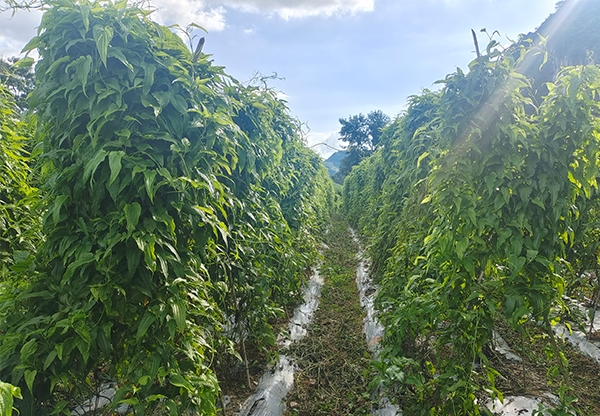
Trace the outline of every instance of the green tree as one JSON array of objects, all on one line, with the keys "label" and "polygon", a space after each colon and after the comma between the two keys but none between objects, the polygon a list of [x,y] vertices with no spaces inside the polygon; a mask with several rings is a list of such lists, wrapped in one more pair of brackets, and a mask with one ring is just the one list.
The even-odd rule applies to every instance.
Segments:
[{"label": "green tree", "polygon": [[378,147],[383,128],[390,122],[390,118],[380,110],[369,112],[366,116],[362,114],[351,116],[347,119],[340,118],[339,121],[341,125],[339,141],[340,140],[348,143],[347,154],[345,158],[341,161],[339,170],[334,177],[335,181],[341,183],[355,165],[365,158],[371,155]]},{"label": "green tree", "polygon": [[26,100],[27,96],[33,89],[35,85],[35,78],[32,69],[33,59],[25,59],[21,60],[17,57],[12,57],[8,58],[0,57],[0,82],[14,97],[15,102],[20,112],[24,111],[28,108]]}]

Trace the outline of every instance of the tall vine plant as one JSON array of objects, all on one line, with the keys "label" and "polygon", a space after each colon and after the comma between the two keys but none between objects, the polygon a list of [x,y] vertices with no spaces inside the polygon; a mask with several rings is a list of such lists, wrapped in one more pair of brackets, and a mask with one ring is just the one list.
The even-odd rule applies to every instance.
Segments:
[{"label": "tall vine plant", "polygon": [[[566,250],[574,241],[580,207],[597,191],[600,72],[596,65],[563,70],[538,109],[523,94],[529,82],[515,71],[520,62],[491,48],[488,53],[471,63],[468,74],[460,70],[441,81],[444,87],[439,95],[427,92],[412,100],[409,108],[385,134],[381,155],[394,163],[380,167],[367,164],[351,175],[345,185],[345,206],[365,206],[380,212],[377,226],[367,222],[366,229],[373,231],[373,247],[387,247],[386,254],[375,259],[382,287],[378,300],[386,330],[381,364],[382,380],[387,381],[406,412],[413,414],[485,414],[476,399],[486,396],[504,397],[494,386],[498,371],[490,366],[486,352],[491,341],[494,324],[500,313],[517,327],[530,317],[542,323],[561,369],[565,363],[552,333],[553,309],[560,308],[567,275]],[[379,193],[385,205],[374,207],[371,188],[359,185],[374,180],[358,176],[376,177],[378,169],[383,169],[384,182]],[[390,238],[389,229],[398,231]],[[396,224],[389,226],[390,216]]]},{"label": "tall vine plant", "polygon": [[11,268],[28,268],[31,262],[35,246],[40,240],[40,226],[39,215],[37,211],[39,199],[37,189],[32,184],[31,159],[29,149],[34,147],[31,132],[32,118],[22,120],[18,112],[14,97],[7,89],[0,85],[0,284],[9,277]]},{"label": "tall vine plant", "polygon": [[[24,285],[15,278],[14,270],[29,270],[32,265],[33,252],[41,237],[39,228],[40,222],[37,213],[39,199],[37,189],[31,185],[30,155],[26,148],[31,147],[30,120],[22,120],[19,115],[13,94],[5,86],[0,84],[0,301],[13,295]],[[19,388],[0,380],[0,415],[12,415],[14,400],[23,398]]]},{"label": "tall vine plant", "polygon": [[[333,190],[323,166],[297,173],[293,165],[319,160],[303,149],[300,132],[283,103],[270,91],[241,85],[211,64],[206,55],[194,56],[176,34],[148,19],[150,12],[121,2],[47,1],[38,34],[25,49],[37,49],[41,58],[36,66],[37,86],[30,103],[38,118],[38,134],[44,150],[39,162],[47,180],[43,188],[46,211],[43,220],[44,243],[39,247],[36,272],[28,278],[27,287],[2,298],[0,328],[0,378],[22,388],[23,400],[17,403],[21,415],[69,414],[70,409],[93,393],[93,387],[106,381],[115,382],[118,390],[111,406],[130,405],[137,414],[215,414],[219,387],[214,367],[246,337],[262,346],[273,342],[272,318],[282,314],[282,306],[297,298],[305,270],[314,259],[315,252],[302,252],[298,246],[307,243],[306,235],[317,230],[328,209],[329,199],[320,205],[308,203],[312,191],[320,201]],[[292,224],[296,218],[283,204],[296,191],[309,215]],[[304,182],[316,185],[299,189]]]}]

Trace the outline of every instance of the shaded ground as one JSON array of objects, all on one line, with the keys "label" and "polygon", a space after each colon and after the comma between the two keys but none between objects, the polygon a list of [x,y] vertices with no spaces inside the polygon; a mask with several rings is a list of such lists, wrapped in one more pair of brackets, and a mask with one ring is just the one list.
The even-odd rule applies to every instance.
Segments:
[{"label": "shaded ground", "polygon": [[225,409],[219,409],[217,414],[220,416],[232,416],[236,415],[244,401],[253,393],[267,365],[267,357],[265,353],[258,350],[251,345],[247,345],[248,366],[248,370],[250,377],[250,384],[248,384],[248,380],[245,363],[236,361],[232,357],[230,362],[218,369],[218,373],[219,381],[222,392],[218,405],[225,405]]},{"label": "shaded ground", "polygon": [[[548,356],[547,339],[541,328],[533,324],[526,324],[523,332],[519,332],[503,322],[499,322],[497,328],[514,352],[523,359],[522,363],[502,361],[498,360],[492,364],[503,376],[496,379],[498,388],[506,395],[527,395],[540,396],[545,392],[550,392],[558,397],[562,396],[564,401],[569,403],[583,415],[595,416],[600,415],[600,367],[596,361],[584,355],[569,344],[557,339],[568,361],[567,377],[560,375],[557,369],[557,360]],[[559,388],[560,382],[568,388],[562,392]]]},{"label": "shaded ground", "polygon": [[[245,361],[241,361],[230,355],[222,355],[222,361],[215,368],[221,389],[221,393],[217,404],[218,408],[217,416],[235,416],[241,409],[246,400],[254,393],[265,371],[277,357],[277,346],[275,345],[268,349],[259,349],[251,342],[245,342],[246,354],[248,365],[247,373]],[[289,319],[287,315],[296,305],[290,305],[285,309],[286,315],[271,323],[273,325],[275,334],[286,333]],[[243,360],[244,354],[242,347],[239,343],[236,347],[236,352]]]},{"label": "shaded ground", "polygon": [[363,312],[360,306],[355,280],[357,264],[356,253],[358,248],[348,232],[347,224],[339,218],[334,218],[331,230],[326,237],[326,248],[323,253],[325,258],[321,273],[325,280],[320,303],[307,337],[290,348],[290,354],[300,369],[295,376],[295,387],[286,400],[287,415],[315,416],[320,415],[368,415],[372,406],[368,385],[372,378],[371,369],[371,356],[367,348],[362,327]]}]

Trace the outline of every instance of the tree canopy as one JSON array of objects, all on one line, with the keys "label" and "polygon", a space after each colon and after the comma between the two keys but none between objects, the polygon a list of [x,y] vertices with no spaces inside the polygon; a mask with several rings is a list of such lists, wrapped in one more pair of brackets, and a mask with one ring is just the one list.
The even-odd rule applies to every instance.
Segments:
[{"label": "tree canopy", "polygon": [[339,170],[334,177],[335,181],[341,183],[355,165],[365,158],[371,155],[378,147],[383,128],[390,122],[390,118],[380,110],[375,110],[366,115],[360,114],[351,116],[347,119],[341,118],[339,120],[341,127],[339,132],[340,136],[339,140],[349,143],[348,144],[346,157],[341,161]]}]

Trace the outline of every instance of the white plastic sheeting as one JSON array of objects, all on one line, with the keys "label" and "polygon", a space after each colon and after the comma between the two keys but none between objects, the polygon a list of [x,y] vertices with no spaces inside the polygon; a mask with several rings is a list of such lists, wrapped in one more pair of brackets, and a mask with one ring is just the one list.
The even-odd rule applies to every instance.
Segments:
[{"label": "white plastic sheeting", "polygon": [[[502,416],[515,416],[532,415],[534,410],[539,410],[539,404],[544,404],[545,407],[549,405],[543,402],[557,403],[557,398],[553,395],[549,393],[545,393],[542,397],[510,396],[505,397],[503,402],[497,399],[486,402],[485,405],[489,410],[493,411],[495,415]],[[493,330],[493,343],[494,349],[508,360],[518,362],[522,362],[522,358],[514,353],[510,348],[506,341],[502,338],[500,334]]]},{"label": "white plastic sheeting", "polygon": [[497,399],[493,402],[488,403],[486,407],[496,415],[507,416],[523,416],[532,415],[534,410],[539,410],[540,399],[522,396],[510,396],[504,398],[504,403],[502,403]]},{"label": "white plastic sheeting", "polygon": [[387,398],[383,397],[379,403],[379,408],[371,412],[371,416],[400,416],[403,414],[396,405],[391,404]]},{"label": "white plastic sheeting", "polygon": [[[373,354],[376,359],[380,350],[380,342],[383,338],[384,334],[384,328],[377,318],[377,312],[374,305],[378,290],[378,288],[373,282],[371,277],[368,272],[368,261],[362,249],[359,249],[358,257],[359,263],[356,274],[356,282],[359,293],[360,306],[364,309],[366,315],[363,321],[363,329],[369,349]],[[403,414],[397,406],[391,403],[387,397],[381,397],[379,401],[379,408],[372,411],[371,416],[398,416]],[[349,230],[353,238],[358,243],[360,243],[353,230]]]},{"label": "white plastic sheeting", "polygon": [[[288,357],[281,355],[278,363],[264,374],[256,391],[245,403],[238,416],[280,416],[285,410],[284,398],[293,387],[294,364]],[[356,276],[356,281],[361,305],[365,311],[363,328],[369,349],[377,357],[380,342],[384,334],[384,328],[378,320],[374,304],[378,289],[370,277],[368,271],[368,262],[361,250],[358,255],[360,260]],[[304,303],[294,311],[294,315],[289,324],[289,336],[279,340],[280,345],[285,347],[305,336],[318,306],[323,280],[319,273],[314,273],[304,291]],[[539,404],[556,403],[556,397],[548,393],[541,397],[506,396],[503,403],[498,400],[487,402],[485,406],[499,416],[515,416],[532,415],[534,411],[539,409]],[[587,340],[584,334],[578,331],[569,332],[564,325],[556,325],[555,332],[580,348],[585,353],[600,362],[600,348],[594,343]],[[380,401],[378,409],[373,410],[370,416],[399,416],[403,413],[384,396]],[[510,350],[507,343],[498,333],[494,332],[494,348],[507,359],[520,362],[521,358]],[[594,327],[600,330],[600,312],[596,317]]]},{"label": "white plastic sheeting", "polygon": [[[98,394],[84,402],[71,411],[71,416],[82,416],[90,412],[94,412],[107,406],[112,403],[112,400],[116,394],[116,387],[114,384],[106,383],[100,387]],[[129,405],[121,405],[116,410],[117,413],[124,414],[129,411]]]},{"label": "white plastic sheeting", "polygon": [[280,346],[286,347],[290,345],[291,342],[295,342],[305,337],[307,333],[308,327],[312,321],[314,314],[318,307],[321,291],[324,281],[317,269],[309,280],[303,291],[303,297],[304,303],[294,310],[294,314],[289,323],[289,339],[279,339]]},{"label": "white plastic sheeting", "polygon": [[382,339],[384,334],[384,328],[377,318],[377,314],[374,305],[375,299],[377,295],[378,289],[373,283],[371,277],[369,276],[367,262],[363,257],[364,253],[358,252],[361,259],[356,274],[356,282],[359,293],[360,303],[366,314],[364,319],[363,328],[369,350],[377,356],[379,348],[379,343]]},{"label": "white plastic sheeting", "polygon": [[566,326],[562,324],[559,324],[554,327],[554,331],[557,335],[566,340],[573,345],[578,348],[581,352],[597,361],[600,365],[600,348],[593,342],[589,341],[584,333],[574,329],[571,333]]},{"label": "white plastic sheeting", "polygon": [[[363,321],[363,329],[369,350],[373,353],[374,357],[378,356],[380,349],[380,342],[383,338],[384,332],[384,328],[378,319],[374,304],[378,289],[374,284],[368,272],[368,263],[361,249],[358,255],[360,260],[356,275],[356,282],[359,293],[360,304],[364,310],[366,315]],[[402,414],[397,406],[391,404],[387,397],[381,397],[379,403],[379,408],[372,411],[371,416],[396,416]]]},{"label": "white plastic sheeting", "polygon": [[[590,357],[600,364],[600,341],[590,341],[585,333],[574,328],[573,327],[572,333],[564,324],[559,324],[554,327],[554,333],[566,340],[580,350],[581,352]],[[588,318],[586,322],[586,329],[589,329],[590,319],[590,309],[586,307],[581,303],[574,300],[569,300]],[[600,312],[596,310],[593,323],[593,327],[596,331],[600,330]]]},{"label": "white plastic sheeting", "polygon": [[502,338],[498,332],[493,331],[493,342],[494,350],[505,357],[505,358],[509,360],[518,362],[522,362],[522,358],[515,354],[510,348],[506,341]]},{"label": "white plastic sheeting", "polygon": [[282,415],[286,408],[284,402],[285,397],[292,388],[294,379],[294,366],[290,359],[286,356],[282,355],[275,367],[263,375],[255,392],[251,397],[247,399],[237,416],[278,416]]}]

